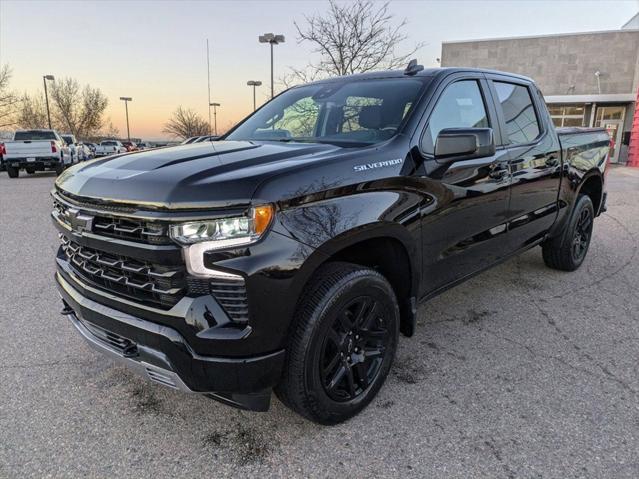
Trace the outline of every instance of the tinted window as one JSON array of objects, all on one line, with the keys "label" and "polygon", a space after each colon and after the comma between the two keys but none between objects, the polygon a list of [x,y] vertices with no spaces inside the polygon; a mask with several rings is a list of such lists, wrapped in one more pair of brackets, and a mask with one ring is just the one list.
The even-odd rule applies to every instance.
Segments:
[{"label": "tinted window", "polygon": [[463,80],[448,86],[438,101],[430,117],[426,133],[423,139],[422,148],[428,153],[433,153],[435,141],[440,131],[447,128],[454,128],[471,127],[484,128],[489,126],[486,110],[478,83],[474,80]]},{"label": "tinted window", "polygon": [[100,144],[103,146],[116,146],[116,142],[112,141],[104,141]]},{"label": "tinted window", "polygon": [[509,83],[499,82],[494,82],[495,89],[502,109],[506,126],[505,139],[511,144],[517,144],[528,143],[534,140],[539,135],[540,131],[539,125],[528,88],[524,86]]},{"label": "tinted window", "polygon": [[53,131],[42,131],[33,130],[29,131],[16,131],[14,138],[15,141],[19,141],[30,140],[34,141],[39,140],[55,140],[57,139]]}]

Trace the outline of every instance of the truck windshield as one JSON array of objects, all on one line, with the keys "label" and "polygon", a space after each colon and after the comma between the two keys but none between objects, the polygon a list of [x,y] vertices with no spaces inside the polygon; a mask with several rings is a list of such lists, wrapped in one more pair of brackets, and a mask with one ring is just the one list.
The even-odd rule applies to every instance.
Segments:
[{"label": "truck windshield", "polygon": [[251,116],[223,139],[235,140],[277,141],[330,143],[342,146],[363,146],[384,141],[394,136],[402,122],[410,113],[429,79],[421,77],[362,80],[349,80],[341,82],[330,82],[293,88],[283,93]]},{"label": "truck windshield", "polygon": [[55,132],[51,131],[47,131],[30,130],[26,131],[16,131],[14,137],[14,141],[22,141],[29,140],[33,141],[44,140],[56,140]]}]

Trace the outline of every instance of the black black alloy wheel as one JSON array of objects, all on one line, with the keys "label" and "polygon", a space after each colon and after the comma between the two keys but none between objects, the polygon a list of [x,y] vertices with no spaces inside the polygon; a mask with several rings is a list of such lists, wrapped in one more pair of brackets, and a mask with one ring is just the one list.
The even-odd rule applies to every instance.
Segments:
[{"label": "black black alloy wheel", "polygon": [[585,207],[580,213],[578,218],[573,237],[572,248],[572,254],[575,262],[580,262],[585,255],[588,249],[591,237],[593,225],[593,219],[591,210]]},{"label": "black black alloy wheel", "polygon": [[551,268],[566,271],[574,271],[582,264],[586,257],[592,237],[595,213],[592,200],[589,196],[581,194],[576,200],[573,211],[569,220],[565,225],[562,232],[554,237],[547,240],[542,244],[542,253],[545,264]]},{"label": "black black alloy wheel", "polygon": [[350,401],[361,395],[375,380],[380,370],[391,335],[380,312],[377,301],[369,296],[362,296],[353,300],[337,315],[324,340],[320,358],[320,375],[324,389],[329,397],[337,402]]},{"label": "black black alloy wheel", "polygon": [[383,275],[371,268],[344,262],[332,262],[319,268],[307,286],[298,308],[286,350],[286,358],[281,380],[274,391],[285,405],[314,422],[327,425],[340,423],[354,416],[371,402],[382,386],[391,368],[397,346],[400,318],[396,295],[392,287]]}]

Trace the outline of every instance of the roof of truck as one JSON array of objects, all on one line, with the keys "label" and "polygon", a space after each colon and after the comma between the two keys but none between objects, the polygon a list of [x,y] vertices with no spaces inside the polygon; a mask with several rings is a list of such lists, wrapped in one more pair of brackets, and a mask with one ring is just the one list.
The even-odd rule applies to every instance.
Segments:
[{"label": "roof of truck", "polygon": [[451,74],[461,72],[474,72],[483,73],[504,75],[530,82],[534,82],[531,78],[521,75],[508,72],[487,69],[458,67],[443,67],[439,68],[427,68],[412,74],[405,73],[405,70],[390,70],[361,73],[357,74],[333,77],[308,83],[309,84],[314,84],[343,81],[347,80],[370,79],[397,78],[426,77],[432,77]]}]

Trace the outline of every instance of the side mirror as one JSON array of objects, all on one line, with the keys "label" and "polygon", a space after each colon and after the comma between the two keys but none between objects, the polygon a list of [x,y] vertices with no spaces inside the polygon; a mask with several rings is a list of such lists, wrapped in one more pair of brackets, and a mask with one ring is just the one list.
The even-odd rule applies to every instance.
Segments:
[{"label": "side mirror", "polygon": [[495,145],[493,131],[491,128],[450,128],[441,130],[437,137],[435,145],[435,159],[441,163],[451,163],[457,161],[491,156],[495,154]]}]

